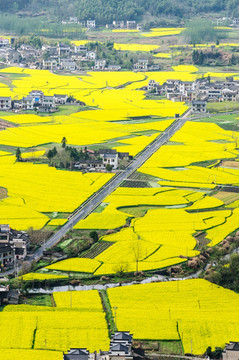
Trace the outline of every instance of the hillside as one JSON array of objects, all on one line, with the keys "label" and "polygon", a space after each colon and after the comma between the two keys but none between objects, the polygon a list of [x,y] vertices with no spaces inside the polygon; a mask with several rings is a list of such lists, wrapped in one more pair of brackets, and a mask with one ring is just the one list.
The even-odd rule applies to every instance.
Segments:
[{"label": "hillside", "polygon": [[34,0],[16,0],[13,2],[8,2],[4,0],[0,0],[0,12],[14,14],[30,14],[45,13],[49,19],[66,17],[67,16],[77,16],[83,20],[90,18],[94,18],[101,25],[116,19],[121,20],[131,19],[142,20],[145,15],[156,17],[161,15],[174,16],[181,18],[191,15],[199,14],[201,15],[213,12],[221,12],[226,15],[235,16],[239,16],[239,0],[183,0],[118,0],[74,0],[67,2],[64,0],[44,0],[40,1]]}]

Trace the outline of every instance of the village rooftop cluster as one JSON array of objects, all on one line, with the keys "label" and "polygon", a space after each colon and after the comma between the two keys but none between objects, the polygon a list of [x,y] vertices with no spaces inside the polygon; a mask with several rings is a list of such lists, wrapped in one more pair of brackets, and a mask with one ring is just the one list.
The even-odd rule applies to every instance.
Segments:
[{"label": "village rooftop cluster", "polygon": [[164,95],[168,99],[175,102],[184,102],[192,104],[192,112],[201,112],[206,113],[206,108],[207,102],[239,101],[239,81],[234,79],[233,77],[227,77],[224,81],[219,81],[211,82],[210,77],[205,77],[192,81],[183,81],[179,80],[169,79],[162,85],[154,80],[149,80],[148,86],[142,89],[153,93],[156,95]]},{"label": "village rooftop cluster", "polygon": [[[121,71],[121,65],[109,64],[107,59],[97,59],[97,49],[89,49],[87,44],[74,45],[74,44],[69,45],[64,43],[59,43],[55,46],[44,44],[40,50],[28,44],[22,44],[19,48],[15,49],[14,44],[14,39],[10,38],[11,39],[0,38],[0,58],[3,65],[16,65],[32,69],[41,69],[55,71],[72,72],[81,70],[83,64],[85,70],[104,71]],[[159,70],[159,65],[149,65],[148,60],[141,59],[133,64],[132,71],[152,71]]]}]

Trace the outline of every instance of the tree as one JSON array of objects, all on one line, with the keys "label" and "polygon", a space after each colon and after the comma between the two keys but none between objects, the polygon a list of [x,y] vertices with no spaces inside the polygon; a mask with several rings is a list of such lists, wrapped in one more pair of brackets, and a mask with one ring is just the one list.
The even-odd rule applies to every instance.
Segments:
[{"label": "tree", "polygon": [[204,55],[202,51],[199,53],[198,61],[198,65],[203,65],[204,59]]},{"label": "tree", "polygon": [[111,172],[113,167],[112,165],[108,164],[106,166],[106,171],[107,171]]},{"label": "tree", "polygon": [[29,40],[29,44],[38,49],[40,49],[42,46],[42,42],[40,38],[40,37],[32,35],[31,36]]},{"label": "tree", "polygon": [[21,161],[22,160],[21,156],[21,152],[20,148],[17,148],[16,152],[15,156],[16,154],[16,157],[17,161]]},{"label": "tree", "polygon": [[209,346],[206,351],[206,355],[211,359],[213,355],[211,346]]},{"label": "tree", "polygon": [[222,355],[223,349],[219,347],[216,347],[214,351],[213,352],[211,346],[209,346],[206,351],[206,355],[211,359],[221,359],[222,357]]},{"label": "tree", "polygon": [[52,150],[53,157],[57,155],[57,150],[55,146]]},{"label": "tree", "polygon": [[70,158],[75,161],[76,161],[80,158],[78,152],[76,148],[71,148],[70,153]]},{"label": "tree", "polygon": [[99,238],[98,235],[99,234],[95,231],[91,231],[89,235],[90,235],[91,239],[95,242],[97,242]]},{"label": "tree", "polygon": [[50,163],[51,161],[51,160],[54,156],[53,152],[51,151],[53,150],[49,150],[46,155],[49,160]]},{"label": "tree", "polygon": [[75,101],[75,99],[71,94],[67,99],[67,103],[71,103]]},{"label": "tree", "polygon": [[182,33],[182,37],[190,44],[196,44],[213,41],[216,41],[220,36],[219,30],[215,29],[214,24],[211,22],[207,20],[201,19],[191,19],[186,25],[186,30]]},{"label": "tree", "polygon": [[121,261],[119,262],[113,266],[113,271],[115,272],[117,276],[122,277],[124,276],[124,273],[128,272],[129,265],[128,262],[125,262]]},{"label": "tree", "polygon": [[61,143],[62,143],[62,147],[65,148],[66,146],[67,141],[66,137],[63,137]]},{"label": "tree", "polygon": [[193,50],[192,57],[193,64],[196,64],[198,60],[198,51],[197,50]]}]

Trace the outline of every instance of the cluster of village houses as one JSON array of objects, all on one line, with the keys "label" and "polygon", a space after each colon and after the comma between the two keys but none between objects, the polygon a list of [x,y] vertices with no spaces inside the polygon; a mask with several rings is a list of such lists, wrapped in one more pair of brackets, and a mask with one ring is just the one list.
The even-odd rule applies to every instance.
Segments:
[{"label": "cluster of village houses", "polygon": [[[104,26],[108,29],[117,29],[136,30],[141,30],[141,25],[136,22],[137,21],[132,20],[122,21],[118,21],[114,20],[111,24],[107,24]],[[96,28],[96,21],[94,20],[89,20],[83,21],[74,16],[69,17],[69,19],[63,20],[62,19],[62,24],[73,24],[78,25],[89,30],[92,30]]]},{"label": "cluster of village houses", "polygon": [[111,169],[116,170],[119,166],[120,160],[124,160],[129,161],[133,159],[133,157],[127,152],[117,152],[117,150],[113,149],[101,149],[96,152],[92,150],[88,149],[87,148],[88,155],[89,153],[89,158],[85,160],[81,160],[77,162],[75,162],[74,167],[79,170],[96,171],[105,171],[107,168],[107,164]]},{"label": "cluster of village houses", "polygon": [[[90,50],[87,48],[87,44],[83,45],[79,45],[60,43],[56,46],[52,46],[44,44],[40,50],[28,44],[23,44],[16,50],[14,46],[14,39],[0,38],[0,58],[3,64],[12,65],[16,65],[33,69],[42,69],[54,71],[73,72],[81,69],[83,65],[87,65],[88,69],[96,71],[121,71],[121,65],[107,64],[107,59],[97,59],[97,50]],[[133,64],[133,71],[150,71],[159,70],[159,65],[150,65],[148,60],[142,59]]]},{"label": "cluster of village houses", "polygon": [[[132,343],[133,339],[131,334],[128,332],[115,332],[111,339],[109,351],[90,353],[84,348],[78,348],[70,349],[67,353],[63,355],[63,360],[125,360],[141,360],[146,359],[144,350],[140,348],[136,348],[132,347]],[[222,360],[238,360],[239,356],[239,342],[231,342],[226,344],[224,349],[222,353]]]},{"label": "cluster of village houses", "polygon": [[[164,96],[168,99],[175,102],[177,101],[189,103],[192,105],[192,112],[206,112],[206,108],[207,102],[239,101],[239,80],[236,80],[232,77],[227,77],[225,80],[212,82],[209,77],[205,77],[192,81],[184,81],[172,79],[168,79],[165,83],[161,85],[153,79],[149,80],[148,85],[140,89],[154,93],[155,95]],[[5,110],[5,111],[13,109],[31,110],[36,109],[40,112],[51,112],[56,111],[57,106],[60,105],[66,104],[68,100],[68,95],[64,94],[45,95],[41,90],[32,90],[28,95],[19,100],[12,101],[12,97],[0,97],[0,110]],[[85,105],[85,103],[77,100],[77,104],[81,105]]]},{"label": "cluster of village houses", "polygon": [[95,353],[89,353],[88,349],[82,348],[76,348],[70,349],[67,353],[63,355],[63,360],[116,360],[114,359],[121,360],[140,360],[145,359],[144,352],[141,348],[137,349],[132,347],[133,340],[133,336],[129,332],[125,331],[126,332],[121,332],[117,331],[111,338],[109,351],[99,351],[99,353],[93,352]]},{"label": "cluster of village houses", "polygon": [[81,105],[85,105],[85,102],[77,101],[73,99],[68,97],[68,95],[62,94],[55,94],[51,96],[45,95],[42,91],[38,90],[32,90],[27,96],[22,98],[18,100],[14,100],[10,97],[3,97],[5,96],[0,97],[0,111],[6,111],[13,110],[17,111],[21,109],[24,110],[32,110],[36,109],[38,112],[47,113],[53,112],[57,110],[57,106],[66,104],[69,98],[75,104]]},{"label": "cluster of village houses", "polygon": [[3,269],[3,267],[13,266],[15,260],[24,260],[27,254],[27,250],[29,245],[29,236],[27,232],[23,231],[19,231],[11,229],[9,225],[0,225],[0,265]]},{"label": "cluster of village houses", "polygon": [[206,106],[207,102],[239,101],[239,80],[236,80],[232,77],[227,77],[225,80],[212,82],[209,77],[205,77],[192,81],[184,81],[172,79],[168,79],[162,86],[154,80],[149,80],[148,86],[146,88],[142,88],[143,90],[147,90],[157,95],[163,95],[168,99],[174,101],[180,101],[190,103],[192,104],[192,110],[195,112],[206,112]]},{"label": "cluster of village houses", "polygon": [[[102,351],[91,353],[85,348],[75,348],[71,349],[65,354],[63,354],[63,360],[141,360],[146,359],[145,352],[141,347],[137,348],[133,347],[133,336],[127,331],[123,332],[117,331],[111,338],[109,351]],[[222,353],[222,360],[237,360],[239,357],[239,342],[231,342],[226,344],[224,349]]]}]

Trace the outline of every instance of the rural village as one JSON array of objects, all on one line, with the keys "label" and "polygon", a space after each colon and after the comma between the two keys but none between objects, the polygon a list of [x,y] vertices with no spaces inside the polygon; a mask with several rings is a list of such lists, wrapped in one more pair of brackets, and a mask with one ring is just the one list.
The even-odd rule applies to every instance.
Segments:
[{"label": "rural village", "polygon": [[175,0],[118,1],[76,0],[66,3],[62,0],[45,0],[40,4],[33,0],[15,0],[14,4],[0,3],[0,279],[0,354],[4,360],[172,360],[204,359],[239,360],[239,352],[239,163],[239,15],[237,1],[182,2]]}]

